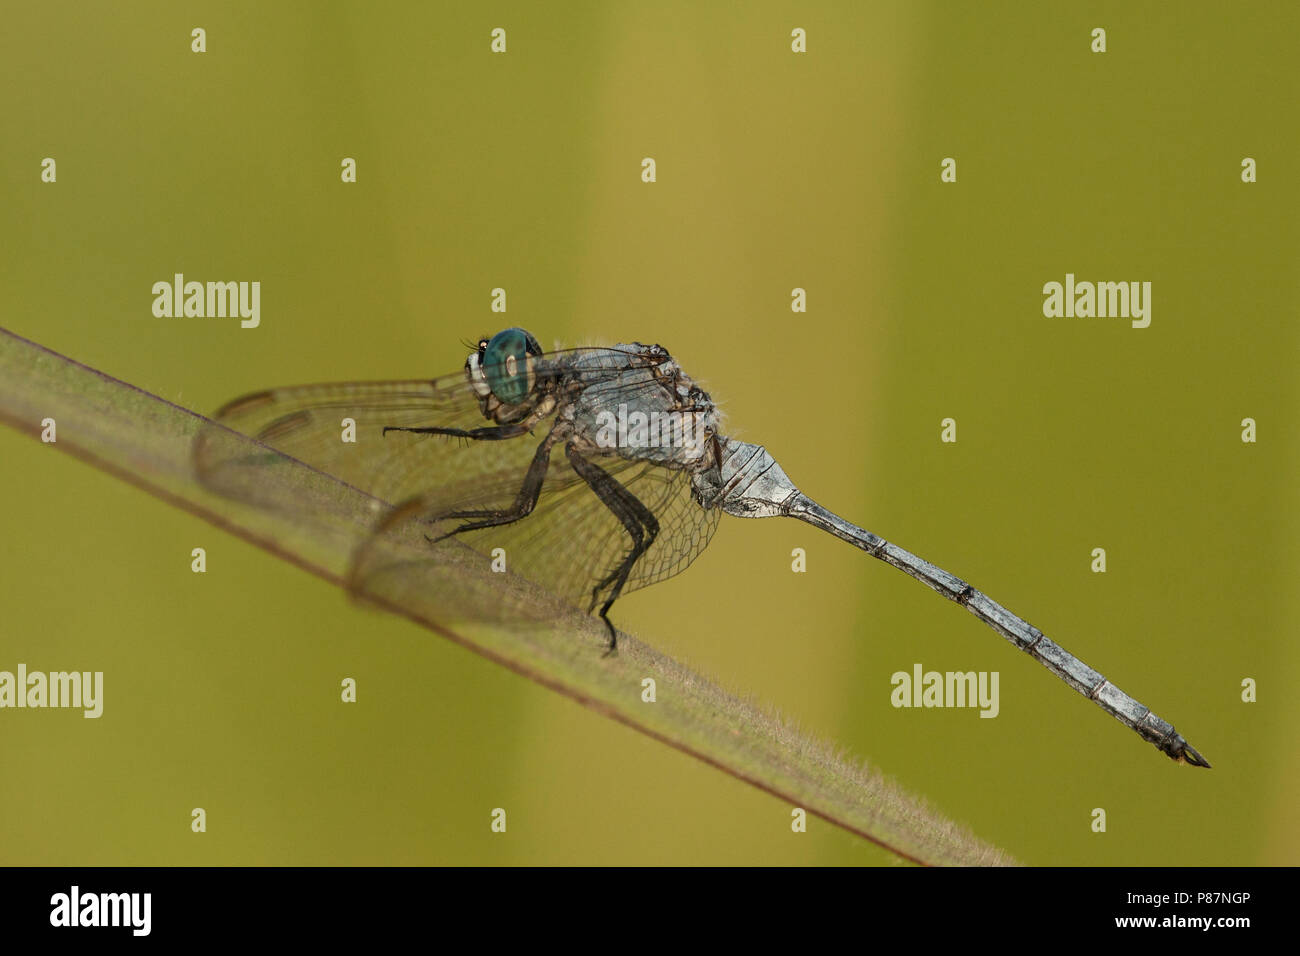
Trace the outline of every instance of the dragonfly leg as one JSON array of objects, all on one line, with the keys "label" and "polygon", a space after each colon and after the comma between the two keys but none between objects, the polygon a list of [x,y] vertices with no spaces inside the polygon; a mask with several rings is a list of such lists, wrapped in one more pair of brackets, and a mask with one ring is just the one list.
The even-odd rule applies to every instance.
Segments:
[{"label": "dragonfly leg", "polygon": [[430,539],[435,542],[466,531],[512,523],[529,515],[537,503],[549,463],[549,454],[558,436],[552,433],[539,445],[514,502],[509,508],[499,509],[455,511],[437,516],[436,521],[451,518],[473,518],[477,520],[467,522],[439,537]]},{"label": "dragonfly leg", "polygon": [[422,434],[435,434],[479,440],[503,440],[518,437],[529,432],[530,428],[525,422],[501,426],[488,426],[472,429],[462,429],[435,427],[431,426],[417,427],[385,426],[382,430],[382,436],[392,431]]},{"label": "dragonfly leg", "polygon": [[608,587],[609,595],[600,609],[599,615],[605,623],[610,635],[610,642],[606,656],[617,652],[616,630],[607,613],[619,596],[635,563],[649,548],[659,533],[659,523],[653,514],[645,505],[598,465],[587,459],[571,443],[566,446],[566,453],[573,467],[598,497],[622,523],[632,540],[632,548],[620,564],[593,588],[590,611],[594,610],[602,591]]}]

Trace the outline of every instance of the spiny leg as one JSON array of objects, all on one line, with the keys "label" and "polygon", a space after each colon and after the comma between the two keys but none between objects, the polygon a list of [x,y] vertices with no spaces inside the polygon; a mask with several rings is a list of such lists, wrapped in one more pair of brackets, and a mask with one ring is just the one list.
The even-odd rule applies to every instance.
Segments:
[{"label": "spiny leg", "polygon": [[610,643],[606,656],[617,652],[616,629],[607,615],[625,584],[632,568],[653,542],[659,531],[658,521],[646,506],[599,466],[583,457],[572,444],[567,444],[566,453],[573,467],[607,508],[620,520],[633,542],[631,550],[616,569],[593,589],[592,610],[602,589],[613,582],[610,594],[599,612],[610,634]]},{"label": "spiny leg", "polygon": [[[641,549],[642,555],[650,548],[659,532],[659,524],[653,513],[645,505],[618,482],[611,478],[614,490],[622,496],[624,502],[632,511],[648,536]],[[593,588],[593,599],[589,613],[599,599],[599,593],[617,579],[623,571],[623,563],[614,569]],[[627,576],[625,573],[624,580],[619,586],[621,590]],[[630,572],[630,565],[626,570]]]},{"label": "spiny leg", "polygon": [[[437,516],[433,520],[443,520],[449,518],[477,518],[485,520],[465,524],[437,538],[427,538],[433,543],[462,532],[510,523],[528,515],[536,504],[548,465],[550,449],[556,440],[553,431],[539,447],[525,477],[523,485],[512,507],[501,509],[455,511]],[[381,433],[385,437],[389,431],[422,434],[435,434],[469,439],[490,441],[511,439],[530,432],[535,423],[531,417],[523,421],[501,426],[488,426],[472,429],[449,428],[434,426],[384,426]]]},{"label": "spiny leg", "polygon": [[442,520],[450,518],[475,518],[480,520],[469,521],[437,538],[429,538],[433,543],[466,531],[509,524],[521,519],[530,514],[538,501],[548,467],[550,451],[558,436],[553,430],[538,447],[526,473],[521,487],[512,506],[502,509],[454,511],[437,516],[434,520]]},{"label": "spiny leg", "polygon": [[[617,497],[619,505],[627,509],[638,523],[640,534],[633,534],[633,548],[625,558],[608,574],[592,588],[592,601],[588,609],[589,614],[600,600],[601,592],[613,585],[610,595],[602,607],[601,616],[612,631],[613,627],[607,615],[613,603],[621,593],[636,561],[649,550],[659,532],[658,521],[650,510],[615,479],[609,477],[610,489]],[[628,526],[620,513],[620,519]]]},{"label": "spiny leg", "polygon": [[421,434],[434,434],[478,440],[503,440],[518,437],[529,432],[532,426],[524,422],[500,426],[488,426],[472,429],[460,429],[429,426],[418,427],[384,426],[381,434],[386,436],[389,431],[407,432]]}]

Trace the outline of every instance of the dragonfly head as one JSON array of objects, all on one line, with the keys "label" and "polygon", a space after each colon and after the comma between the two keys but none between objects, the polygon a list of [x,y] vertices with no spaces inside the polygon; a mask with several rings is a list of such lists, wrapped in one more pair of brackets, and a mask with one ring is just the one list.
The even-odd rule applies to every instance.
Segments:
[{"label": "dragonfly head", "polygon": [[528,331],[518,328],[509,328],[479,341],[477,349],[469,355],[466,365],[470,383],[481,399],[493,396],[504,405],[517,405],[525,401],[533,391],[536,375],[536,361],[543,353],[535,338]]}]

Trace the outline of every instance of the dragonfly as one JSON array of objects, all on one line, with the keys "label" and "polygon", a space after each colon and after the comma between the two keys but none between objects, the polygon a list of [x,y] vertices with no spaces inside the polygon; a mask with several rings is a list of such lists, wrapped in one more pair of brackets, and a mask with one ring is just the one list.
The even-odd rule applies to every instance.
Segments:
[{"label": "dragonfly", "polygon": [[[353,558],[348,585],[359,593],[378,575],[414,573],[376,560],[373,542],[405,530],[429,553],[423,567],[503,565],[564,606],[600,616],[608,632],[607,654],[616,652],[618,634],[609,612],[620,596],[683,572],[709,543],[723,513],[744,518],[786,517],[806,522],[891,565],[957,604],[1178,763],[1207,768],[1211,765],[1175,728],[1040,631],[959,577],[840,517],[800,491],[765,447],[720,435],[720,415],[711,398],[660,345],[633,344],[543,351],[533,334],[511,327],[473,343],[462,371],[430,380],[344,383],[277,388],[239,398],[225,405],[196,439],[195,462],[200,480],[221,492],[253,499],[257,481],[230,478],[249,463],[225,452],[216,432],[230,429],[363,491],[385,507]],[[529,591],[506,587],[502,575],[445,574],[427,579],[449,619],[513,620],[554,617],[554,608],[539,610]],[[468,586],[468,580],[501,582]]]}]

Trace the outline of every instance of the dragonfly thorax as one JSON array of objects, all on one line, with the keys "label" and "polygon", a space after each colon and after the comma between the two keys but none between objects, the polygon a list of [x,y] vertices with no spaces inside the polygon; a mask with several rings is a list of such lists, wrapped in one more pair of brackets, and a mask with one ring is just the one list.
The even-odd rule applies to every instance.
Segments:
[{"label": "dragonfly thorax", "polygon": [[583,352],[569,367],[559,394],[560,414],[572,442],[584,453],[643,461],[671,469],[695,472],[711,466],[717,457],[714,447],[719,415],[709,395],[688,377],[662,346],[634,343]]}]

